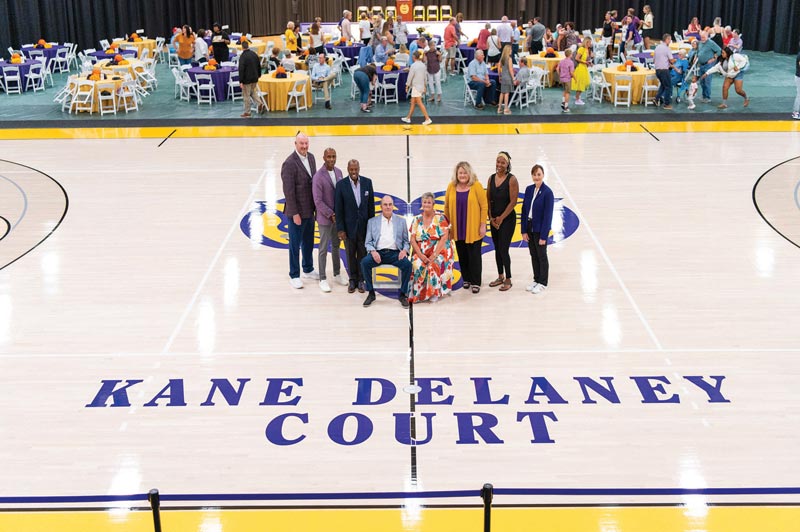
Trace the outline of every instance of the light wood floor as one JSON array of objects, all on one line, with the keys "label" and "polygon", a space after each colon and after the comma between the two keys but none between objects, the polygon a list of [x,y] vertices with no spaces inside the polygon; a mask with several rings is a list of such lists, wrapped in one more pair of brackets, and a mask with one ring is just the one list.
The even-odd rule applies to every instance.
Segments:
[{"label": "light wood floor", "polygon": [[[282,197],[279,166],[292,149],[292,138],[172,139],[159,148],[157,139],[3,141],[0,168],[0,213],[13,228],[0,242],[0,265],[8,264],[46,238],[28,254],[0,271],[0,508],[21,506],[1,497],[141,494],[156,486],[165,494],[371,493],[476,490],[486,481],[500,488],[541,488],[550,493],[498,495],[498,504],[671,503],[677,504],[798,502],[798,492],[760,493],[750,488],[798,487],[800,340],[800,247],[799,161],[800,143],[797,133],[660,133],[657,140],[645,134],[410,137],[410,177],[407,181],[405,137],[311,137],[311,149],[320,164],[325,147],[335,147],[340,168],[355,157],[378,191],[407,200],[445,189],[456,161],[471,161],[484,185],[500,149],[511,152],[513,169],[525,189],[532,163],[544,164],[546,181],[580,223],[574,233],[550,247],[551,279],[547,292],[534,296],[524,290],[532,275],[527,248],[512,248],[513,289],[503,294],[487,287],[496,272],[492,252],[483,255],[484,290],[476,296],[457,289],[448,299],[413,307],[413,369],[409,352],[409,312],[382,294],[370,309],[339,285],[326,295],[310,280],[299,291],[289,287],[287,251],[261,244],[258,230],[249,240],[240,227],[259,200],[274,206]],[[443,385],[436,402],[452,395],[452,404],[416,404],[418,440],[426,439],[426,413],[434,429],[429,442],[412,448],[396,441],[395,422],[410,411],[407,386],[412,375]],[[335,417],[356,412],[371,421],[372,434],[357,446],[334,443]],[[359,378],[388,380],[397,387],[393,400],[379,405],[356,405]],[[131,406],[88,408],[106,381],[142,380],[128,389]],[[246,379],[238,405],[229,405],[218,391],[208,407],[212,379]],[[295,445],[277,446],[264,434],[269,423],[285,413],[284,437],[306,437]],[[590,390],[588,405],[578,377],[613,386],[620,401],[612,403]],[[735,488],[742,491],[701,495],[649,492],[655,488],[696,489]],[[488,443],[467,425],[483,420],[500,443]],[[657,400],[679,397],[679,403],[642,403],[648,381]],[[551,385],[550,394],[530,397],[534,377]],[[686,376],[719,384],[722,401]],[[339,435],[348,441],[359,438],[352,415]],[[550,444],[529,418],[545,413]],[[455,497],[423,499],[420,504],[465,502]],[[338,503],[378,504],[383,501],[354,497]],[[601,489],[595,494],[560,493],[560,489]],[[271,398],[283,403],[299,396],[297,405],[261,405]],[[476,399],[476,382],[487,383],[490,391]],[[507,394],[507,404],[479,404],[480,398],[498,400]]]}]

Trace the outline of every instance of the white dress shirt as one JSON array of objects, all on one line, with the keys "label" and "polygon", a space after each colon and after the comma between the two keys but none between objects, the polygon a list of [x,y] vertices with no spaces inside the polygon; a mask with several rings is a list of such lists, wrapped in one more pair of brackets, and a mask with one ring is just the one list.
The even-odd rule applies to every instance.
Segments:
[{"label": "white dress shirt", "polygon": [[308,157],[302,155],[298,152],[296,152],[301,161],[309,175],[313,175],[312,174],[309,161],[308,162]]},{"label": "white dress shirt", "polygon": [[381,215],[381,229],[380,236],[376,244],[376,249],[379,250],[386,249],[397,250],[397,248],[394,236],[393,221],[391,217],[388,220],[385,216]]}]

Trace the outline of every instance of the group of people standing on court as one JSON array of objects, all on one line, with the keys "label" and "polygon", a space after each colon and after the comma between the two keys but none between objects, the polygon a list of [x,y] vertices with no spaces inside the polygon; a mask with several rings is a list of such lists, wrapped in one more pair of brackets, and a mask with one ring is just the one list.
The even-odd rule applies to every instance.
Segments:
[{"label": "group of people standing on court", "polygon": [[[507,292],[512,286],[510,247],[517,223],[516,207],[521,186],[511,170],[511,156],[502,150],[496,157],[495,172],[489,178],[485,190],[468,161],[456,164],[445,194],[443,213],[435,210],[435,196],[428,191],[421,196],[421,212],[412,218],[409,228],[405,217],[397,214],[390,194],[382,197],[380,216],[375,215],[375,196],[372,181],[361,175],[359,161],[352,159],[347,162],[346,176],[336,165],[337,153],[328,147],[323,154],[324,164],[318,168],[314,156],[310,153],[308,136],[299,132],[295,138],[295,150],[282,164],[281,175],[285,199],[284,212],[288,225],[290,286],[303,289],[303,278],[317,280],[322,292],[332,292],[325,272],[330,252],[334,282],[348,287],[348,292],[369,292],[363,306],[369,306],[376,300],[372,271],[381,264],[398,268],[399,301],[405,307],[414,302],[435,301],[451,292],[454,282],[455,252],[458,256],[463,288],[475,294],[480,292],[482,284],[482,246],[488,225],[494,248],[497,276],[488,286]],[[548,239],[552,224],[554,205],[553,191],[544,183],[544,168],[536,163],[531,169],[532,183],[525,188],[520,224],[522,239],[528,244],[534,279],[525,289],[535,294],[543,293],[549,282]],[[318,272],[313,268],[314,222],[319,226]],[[339,252],[341,242],[345,244],[348,279],[344,277]]]}]

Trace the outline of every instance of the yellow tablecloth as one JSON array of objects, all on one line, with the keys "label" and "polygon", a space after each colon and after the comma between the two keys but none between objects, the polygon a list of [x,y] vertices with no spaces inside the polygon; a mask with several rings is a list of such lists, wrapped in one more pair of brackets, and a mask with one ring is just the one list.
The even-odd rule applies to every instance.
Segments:
[{"label": "yellow tablecloth", "polygon": [[[308,78],[308,74],[302,71],[289,74],[287,78],[274,78],[272,73],[266,74],[261,76],[258,81],[259,87],[262,91],[267,92],[266,100],[271,111],[285,111],[288,100],[288,93],[293,87],[295,82],[300,79]],[[313,101],[310,81],[305,85],[306,93],[306,98],[308,107],[312,107]]]},{"label": "yellow tablecloth", "polygon": [[142,51],[147,48],[150,51],[149,56],[153,58],[156,47],[156,41],[153,39],[143,39],[136,42],[121,42],[118,44],[123,44],[130,47],[135,47],[137,50],[137,57],[141,57]]},{"label": "yellow tablecloth", "polygon": [[[250,42],[250,49],[254,51],[258,55],[263,55],[266,51],[267,45],[266,41],[254,40]],[[228,48],[235,48],[239,54],[242,50],[241,45],[237,44],[236,45],[232,45]]]},{"label": "yellow tablecloth", "polygon": [[527,56],[529,69],[533,66],[533,62],[544,62],[547,68],[546,72],[549,72],[549,86],[553,86],[558,80],[558,76],[556,70],[559,62],[564,59],[565,56],[563,52],[557,52],[558,57],[554,58],[546,58],[536,54]]},{"label": "yellow tablecloth", "polygon": [[129,64],[127,65],[107,65],[111,61],[107,59],[99,61],[94,66],[98,67],[108,75],[120,75],[120,72],[128,72],[136,80],[136,71],[140,72],[144,70],[144,63],[140,60],[132,58],[126,58]]},{"label": "yellow tablecloth", "polygon": [[671,50],[676,51],[680,49],[684,49],[689,50],[691,49],[691,44],[687,42],[677,43],[674,42],[669,45]]},{"label": "yellow tablecloth", "polygon": [[615,95],[615,90],[614,83],[615,79],[618,74],[627,74],[631,75],[632,79],[631,100],[632,104],[639,104],[641,100],[641,93],[645,78],[649,75],[655,75],[655,70],[639,68],[636,72],[624,72],[617,70],[617,67],[607,67],[602,70],[605,80],[611,84],[612,102]]},{"label": "yellow tablecloth", "polygon": [[[123,82],[121,78],[117,80],[113,80],[108,77],[106,79],[96,82],[95,83],[94,94],[94,98],[92,108],[93,112],[99,112],[99,91],[97,87],[97,83],[114,83],[115,91],[118,92]],[[70,86],[75,86],[79,80],[85,80],[88,78],[87,74],[82,76],[70,76],[68,82]]]}]

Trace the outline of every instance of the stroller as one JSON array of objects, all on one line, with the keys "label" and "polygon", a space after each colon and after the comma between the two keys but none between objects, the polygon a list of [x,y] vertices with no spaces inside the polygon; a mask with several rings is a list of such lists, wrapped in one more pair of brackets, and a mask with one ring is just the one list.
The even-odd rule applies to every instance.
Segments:
[{"label": "stroller", "polygon": [[695,55],[689,67],[682,75],[682,79],[676,83],[672,84],[677,88],[677,93],[676,100],[679,104],[691,85],[692,77],[698,75],[697,56]]}]

